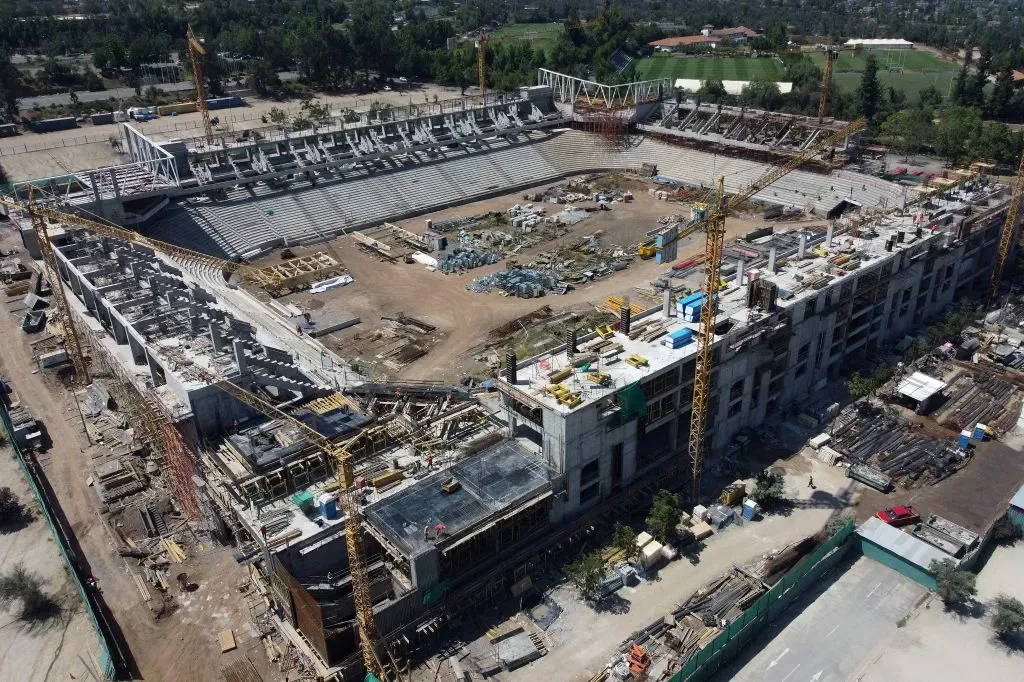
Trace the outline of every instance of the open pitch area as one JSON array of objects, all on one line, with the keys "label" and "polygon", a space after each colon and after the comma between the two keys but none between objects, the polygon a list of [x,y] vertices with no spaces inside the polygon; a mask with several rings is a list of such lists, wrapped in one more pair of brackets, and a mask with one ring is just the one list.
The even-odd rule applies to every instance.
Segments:
[{"label": "open pitch area", "polygon": [[[875,54],[879,69],[879,80],[883,88],[893,87],[912,99],[916,98],[918,92],[929,86],[934,86],[945,96],[959,69],[954,63],[941,59],[933,53],[921,50],[876,50],[878,51],[856,53],[848,52],[841,53],[834,67],[834,83],[842,90],[853,91],[858,87],[869,54]],[[824,68],[824,55],[820,53],[812,53],[811,58],[817,66]]]},{"label": "open pitch area", "polygon": [[742,57],[678,57],[667,55],[656,55],[637,61],[638,76],[644,79],[667,78],[675,79],[679,78],[707,80],[756,80],[779,81],[783,79],[784,69],[780,60],[773,57],[756,58]]},{"label": "open pitch area", "polygon": [[[842,90],[852,92],[858,87],[869,54],[874,54],[879,64],[879,79],[884,88],[892,87],[914,99],[919,91],[929,86],[934,86],[945,95],[956,76],[958,65],[941,59],[933,53],[921,50],[889,51],[878,50],[873,52],[843,52],[835,66],[834,83]],[[658,54],[637,61],[638,76],[645,79],[659,78],[713,80],[754,80],[785,81],[785,69],[780,59],[768,57],[757,58],[745,57],[717,57],[711,56],[687,57]],[[815,52],[809,55],[817,66],[824,68],[824,54]]]},{"label": "open pitch area", "polygon": [[493,39],[499,40],[528,41],[534,48],[549,51],[553,48],[558,37],[564,30],[562,23],[537,23],[515,24],[504,26],[494,32]]}]

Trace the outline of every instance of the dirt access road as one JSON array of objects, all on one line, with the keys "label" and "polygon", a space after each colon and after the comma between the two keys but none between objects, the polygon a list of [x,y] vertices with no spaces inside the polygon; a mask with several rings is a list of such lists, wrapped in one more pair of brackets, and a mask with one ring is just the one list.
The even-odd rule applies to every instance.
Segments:
[{"label": "dirt access road", "polygon": [[[608,295],[636,296],[633,287],[646,287],[670,267],[635,258],[628,268],[560,296],[550,295],[540,299],[505,298],[495,291],[480,295],[465,288],[475,278],[505,269],[505,261],[459,274],[432,273],[419,264],[389,263],[361,251],[352,237],[344,237],[331,243],[356,283],[321,294],[296,296],[298,304],[333,305],[359,316],[362,324],[321,339],[345,358],[354,358],[359,336],[366,336],[377,324],[381,316],[404,312],[438,327],[438,340],[427,355],[403,367],[398,377],[409,379],[455,381],[467,375],[486,373],[487,367],[471,357],[480,352],[494,329],[547,305],[556,313],[585,304],[600,305]],[[515,256],[518,263],[527,263],[534,254],[556,248],[600,230],[602,245],[615,244],[626,246],[644,241],[644,233],[657,225],[657,217],[674,213],[689,216],[686,206],[652,199],[643,189],[634,189],[636,200],[630,204],[616,203],[609,212],[600,212],[572,227],[567,235],[526,250]],[[400,225],[416,233],[422,232],[425,218],[437,220],[504,210],[517,203],[523,203],[522,194],[550,187],[550,182],[534,188],[402,221]],[[727,240],[769,223],[758,216],[731,217],[726,221]],[[678,260],[703,253],[704,241],[702,232],[680,242]],[[821,224],[820,219],[776,224],[782,230],[810,224]],[[325,250],[322,245],[305,249],[292,249],[298,254]],[[362,363],[374,364],[377,359],[363,356]],[[261,262],[279,262],[274,254]]]},{"label": "dirt access road", "polygon": [[[43,424],[54,446],[39,459],[48,480],[59,501],[106,602],[135,660],[135,675],[141,679],[210,682],[222,680],[219,669],[239,656],[249,655],[262,674],[268,666],[261,644],[251,638],[247,623],[248,613],[236,586],[246,573],[235,562],[229,548],[208,548],[180,566],[200,588],[180,601],[178,612],[157,622],[130,576],[128,566],[116,553],[117,544],[100,514],[98,499],[86,482],[92,471],[91,449],[86,440],[74,402],[58,382],[37,371],[28,337],[17,327],[22,314],[9,312],[21,302],[8,302],[0,318],[0,368],[22,401]],[[228,654],[221,654],[216,638],[220,630],[233,628],[240,648]],[[4,225],[1,245],[5,250],[21,244],[19,239]],[[0,679],[28,679],[1,674]],[[255,654],[250,650],[253,644],[259,647]],[[278,679],[267,673],[264,680]]]}]

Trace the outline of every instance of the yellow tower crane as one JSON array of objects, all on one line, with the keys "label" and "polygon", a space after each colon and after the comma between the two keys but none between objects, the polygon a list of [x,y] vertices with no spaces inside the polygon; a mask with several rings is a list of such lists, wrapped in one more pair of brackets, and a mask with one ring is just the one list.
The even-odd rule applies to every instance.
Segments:
[{"label": "yellow tower crane", "polygon": [[832,79],[834,64],[838,59],[840,52],[839,46],[835,45],[828,45],[825,51],[825,63],[821,87],[818,115],[818,121],[820,125],[828,115],[828,111],[830,100]]},{"label": "yellow tower crane", "polygon": [[724,244],[726,216],[737,206],[810,160],[825,150],[836,145],[850,135],[864,128],[865,120],[858,120],[833,133],[792,158],[781,166],[775,167],[756,181],[726,201],[723,178],[718,178],[715,202],[706,221],[706,235],[704,261],[704,284],[702,289],[705,299],[701,311],[691,413],[691,422],[688,449],[692,467],[692,500],[699,500],[701,476],[705,457],[706,436],[711,388],[711,376],[716,308],[715,296],[720,286],[720,273]]},{"label": "yellow tower crane", "polygon": [[480,36],[475,43],[477,55],[478,84],[482,96],[486,91],[486,46],[490,39],[490,37],[481,31]]},{"label": "yellow tower crane", "polygon": [[[354,483],[352,460],[356,448],[380,435],[385,427],[373,427],[342,444],[335,444],[314,429],[284,412],[269,402],[228,381],[224,381],[180,356],[179,363],[186,364],[207,383],[214,385],[266,416],[291,422],[304,431],[311,442],[336,461],[341,489],[340,502],[347,515],[345,528],[357,621],[362,644],[362,657],[367,671],[385,681],[385,668],[380,659],[379,637],[373,617],[373,606],[362,538],[362,515],[351,490]],[[126,229],[93,221],[49,207],[43,207],[33,203],[28,208],[51,279],[51,285],[62,317],[70,327],[68,344],[80,349],[70,321],[70,312],[57,271],[46,225],[46,219],[69,224],[94,234],[111,237],[147,247],[182,260],[216,267],[262,282],[266,275],[259,269],[151,239]],[[22,205],[1,199],[0,203],[20,210]],[[88,377],[83,363],[82,376]],[[174,351],[164,350],[172,356]]]},{"label": "yellow tower crane", "polygon": [[197,38],[189,24],[187,31],[188,50],[192,68],[193,80],[196,92],[196,105],[202,116],[205,136],[207,143],[212,145],[213,139],[213,132],[208,109],[205,81],[205,71],[204,62],[206,50],[201,39]]},{"label": "yellow tower crane", "polygon": [[988,300],[990,304],[996,299],[1000,285],[1002,276],[1016,229],[1016,225],[1021,205],[1024,200],[1024,154],[1022,152],[1017,174],[1014,180],[1010,202],[1006,219],[1001,234],[997,259],[992,272],[988,294]]},{"label": "yellow tower crane", "polygon": [[[56,304],[56,313],[63,332],[65,349],[69,356],[74,370],[77,383],[83,386],[88,385],[91,381],[90,375],[63,286],[47,231],[45,219],[32,201],[28,211],[40,252],[43,257],[43,265],[51,290],[53,299]],[[16,204],[7,204],[16,208],[22,208]]]}]

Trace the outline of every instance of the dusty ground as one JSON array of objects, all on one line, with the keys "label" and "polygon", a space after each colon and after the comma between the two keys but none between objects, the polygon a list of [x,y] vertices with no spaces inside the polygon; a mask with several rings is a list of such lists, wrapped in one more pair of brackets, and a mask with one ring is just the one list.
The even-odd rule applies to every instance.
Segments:
[{"label": "dusty ground", "polygon": [[[371,375],[386,372],[376,357],[360,355],[360,342],[378,323],[381,316],[404,312],[438,327],[436,343],[426,356],[402,368],[400,378],[454,381],[468,375],[481,376],[488,368],[472,358],[482,350],[492,330],[547,305],[555,312],[582,305],[600,305],[608,295],[630,296],[653,306],[657,302],[639,298],[633,287],[646,287],[670,267],[635,258],[627,269],[560,296],[552,295],[539,299],[504,297],[495,292],[476,294],[465,289],[474,278],[506,268],[504,262],[454,275],[428,271],[420,264],[389,263],[361,251],[352,237],[344,237],[331,244],[356,283],[323,294],[299,296],[299,302],[306,305],[313,299],[322,300],[324,306],[336,306],[359,316],[363,323],[320,339],[344,357],[359,357],[361,364],[369,366]],[[567,235],[517,254],[516,260],[523,265],[531,256],[601,230],[601,244],[631,245],[643,241],[644,233],[656,226],[658,217],[674,213],[689,215],[685,206],[653,199],[644,190],[635,190],[636,200],[631,204],[615,203],[611,211],[594,213],[592,217],[573,226]],[[505,209],[524,200],[522,191],[402,221],[401,225],[411,231],[422,232],[426,218],[438,220]],[[755,215],[727,219],[727,239],[767,224],[763,218]],[[703,252],[702,233],[680,242],[679,260]],[[551,185],[547,183],[525,192],[534,192]],[[272,254],[264,262],[276,262],[277,256]],[[777,225],[816,224],[821,221]],[[321,245],[304,251],[324,250]]]},{"label": "dusty ground", "polygon": [[0,482],[11,489],[32,514],[32,519],[24,524],[13,524],[0,530],[0,571],[8,571],[19,563],[45,581],[44,590],[59,604],[59,611],[52,619],[23,623],[18,617],[18,606],[0,612],[0,679],[39,682],[70,679],[71,674],[82,680],[98,678],[99,643],[76,588],[69,577],[52,534],[38,506],[11,448],[3,446],[0,450]]},{"label": "dusty ground", "polygon": [[[220,681],[220,668],[248,652],[254,642],[248,627],[248,610],[236,587],[246,572],[235,563],[229,549],[206,545],[176,569],[187,572],[199,586],[198,591],[179,599],[179,610],[169,617],[156,622],[129,573],[130,566],[116,554],[116,544],[99,511],[98,499],[85,482],[91,473],[91,452],[82,431],[80,419],[70,397],[52,378],[36,372],[28,337],[18,329],[21,313],[11,313],[21,302],[7,302],[7,311],[0,311],[0,368],[37,419],[43,422],[53,446],[40,460],[100,589],[135,659],[138,678],[156,680]],[[216,640],[219,631],[232,627],[240,649],[222,655]],[[278,679],[266,671],[269,665],[262,653],[261,644],[251,658],[266,680]],[[21,245],[4,225],[0,244],[5,249]],[[1,675],[2,679],[20,679]]]},{"label": "dusty ground", "polygon": [[[531,664],[512,672],[499,674],[495,679],[511,681],[557,680],[565,682],[587,681],[603,667],[621,642],[633,632],[662,617],[673,604],[686,598],[705,583],[727,571],[733,562],[750,560],[772,549],[778,549],[820,530],[829,516],[848,496],[848,483],[841,470],[800,456],[776,463],[785,470],[786,496],[793,500],[793,510],[786,516],[769,516],[757,522],[727,528],[706,540],[698,560],[681,559],[670,563],[659,571],[656,579],[618,592],[623,602],[621,610],[596,612],[579,600],[575,588],[560,586],[547,594],[564,610],[543,637],[549,654]],[[414,680],[431,680],[439,661],[431,660]],[[502,629],[502,625],[491,622],[489,614],[481,614],[480,629]],[[807,485],[807,472],[813,472],[817,489],[812,491]]]},{"label": "dusty ground", "polygon": [[997,547],[979,572],[977,583],[977,607],[969,614],[957,614],[946,611],[938,600],[932,599],[912,617],[906,627],[886,646],[881,647],[864,662],[863,671],[857,679],[867,682],[887,682],[891,680],[928,680],[936,682],[952,682],[962,680],[1024,679],[1024,639],[1018,637],[1016,643],[1009,646],[996,638],[990,624],[990,603],[1001,592],[1024,601],[1024,583],[1021,579],[1021,567],[1024,563],[1024,542],[1018,541],[1014,547]]},{"label": "dusty ground", "polygon": [[[120,125],[84,126],[75,129],[45,133],[24,132],[18,136],[0,141],[0,163],[13,181],[63,175],[68,172],[127,162],[128,156],[115,151],[106,139],[111,136],[120,137]],[[374,102],[385,102],[397,107],[412,104],[422,105],[436,97],[441,100],[459,97],[459,90],[430,84],[414,86],[407,90],[353,95],[320,95],[320,101],[330,104],[335,111],[345,108],[365,110]],[[299,100],[281,102],[254,97],[246,99],[249,106],[213,112],[222,122],[216,131],[226,133],[265,126],[260,117],[274,107],[295,113],[299,110]],[[170,117],[161,117],[149,122],[132,124],[156,140],[202,136],[201,114],[197,112]]]}]

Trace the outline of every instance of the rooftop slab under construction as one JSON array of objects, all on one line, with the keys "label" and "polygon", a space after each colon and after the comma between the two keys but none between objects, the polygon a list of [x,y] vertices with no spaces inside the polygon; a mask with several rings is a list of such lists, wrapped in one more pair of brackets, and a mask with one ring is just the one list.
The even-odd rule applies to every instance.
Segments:
[{"label": "rooftop slab under construction", "polygon": [[[530,498],[536,498],[550,490],[549,472],[537,455],[527,450],[516,441],[508,439],[454,465],[450,469],[428,476],[409,487],[366,508],[367,518],[409,556],[416,556],[458,537],[502,511]],[[445,493],[441,487],[450,480],[459,485],[452,493]],[[446,531],[440,541],[434,536],[437,523],[443,523]],[[424,539],[424,527],[430,527],[430,538]]]}]

